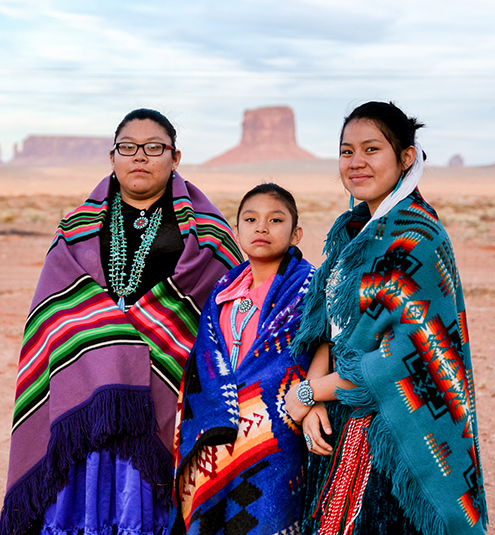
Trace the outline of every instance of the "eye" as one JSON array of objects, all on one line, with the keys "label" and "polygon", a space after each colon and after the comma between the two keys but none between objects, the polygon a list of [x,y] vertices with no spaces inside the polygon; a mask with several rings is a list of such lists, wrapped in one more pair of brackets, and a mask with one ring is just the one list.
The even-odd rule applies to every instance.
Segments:
[{"label": "eye", "polygon": [[352,153],[353,152],[349,149],[342,149],[340,153],[340,157],[341,156],[351,155]]},{"label": "eye", "polygon": [[282,219],[278,218],[272,218],[271,221],[275,223],[282,223],[283,221]]},{"label": "eye", "polygon": [[366,148],[366,152],[374,152],[378,150],[378,148],[376,147],[371,146],[371,147]]},{"label": "eye", "polygon": [[255,222],[255,218],[251,217],[248,217],[244,219],[245,222],[249,222],[250,223]]}]

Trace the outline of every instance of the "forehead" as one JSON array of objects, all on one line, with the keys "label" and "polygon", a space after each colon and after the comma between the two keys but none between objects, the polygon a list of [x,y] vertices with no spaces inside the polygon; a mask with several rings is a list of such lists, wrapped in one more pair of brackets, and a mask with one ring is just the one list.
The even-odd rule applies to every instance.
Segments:
[{"label": "forehead", "polygon": [[289,211],[286,205],[283,200],[277,197],[272,194],[257,194],[251,197],[245,201],[242,207],[241,212],[243,213],[247,211],[255,211],[259,212],[263,211],[270,212],[275,212],[273,211],[282,212],[288,215]]},{"label": "forehead", "polygon": [[344,129],[342,137],[342,143],[351,142],[361,142],[370,139],[378,140],[388,142],[385,136],[377,124],[373,120],[367,119],[354,119],[348,123]]},{"label": "forehead", "polygon": [[165,130],[161,125],[150,119],[140,120],[136,119],[125,124],[118,136],[118,140],[127,139],[141,141],[153,139],[156,140],[162,140],[170,144],[171,140]]}]

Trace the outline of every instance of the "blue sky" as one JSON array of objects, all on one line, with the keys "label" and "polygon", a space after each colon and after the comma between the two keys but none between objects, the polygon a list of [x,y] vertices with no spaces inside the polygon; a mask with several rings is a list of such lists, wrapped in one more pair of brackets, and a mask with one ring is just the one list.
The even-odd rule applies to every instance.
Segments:
[{"label": "blue sky", "polygon": [[240,138],[243,110],[268,105],[289,105],[295,111],[298,143],[320,157],[337,157],[339,128],[344,115],[366,100],[391,100],[427,125],[419,136],[432,163],[445,164],[452,155],[460,152],[467,165],[495,164],[495,2],[491,0],[418,0],[402,2],[395,0],[209,0],[149,0],[145,2],[122,0],[0,0],[0,144],[4,161],[11,157],[13,144],[32,134],[73,134],[111,136],[122,116],[135,107],[153,107],[165,113],[177,127],[184,163],[199,163],[236,145]]}]

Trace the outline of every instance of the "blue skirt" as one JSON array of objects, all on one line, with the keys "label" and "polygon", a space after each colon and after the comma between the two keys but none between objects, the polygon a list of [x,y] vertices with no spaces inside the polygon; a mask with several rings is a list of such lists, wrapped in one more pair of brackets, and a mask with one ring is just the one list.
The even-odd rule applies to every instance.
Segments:
[{"label": "blue skirt", "polygon": [[85,461],[79,461],[70,468],[69,483],[57,496],[57,501],[45,511],[43,522],[40,533],[44,535],[73,535],[87,533],[94,535],[123,535],[132,534],[167,535],[169,522],[168,513],[154,497],[150,485],[143,481],[138,471],[131,466],[130,461],[124,461],[106,450],[91,452]]},{"label": "blue skirt", "polygon": [[[363,498],[361,511],[355,522],[353,535],[421,535],[414,527],[406,517],[396,498],[391,493],[392,485],[389,478],[372,468]],[[317,535],[319,531],[322,512],[318,505],[322,487],[327,480],[334,475],[328,473],[332,465],[333,456],[321,456],[310,453],[308,459],[307,486],[301,535]],[[335,449],[335,443],[345,425],[349,419],[353,410],[337,401],[327,402],[328,414],[333,433],[322,437]]]}]

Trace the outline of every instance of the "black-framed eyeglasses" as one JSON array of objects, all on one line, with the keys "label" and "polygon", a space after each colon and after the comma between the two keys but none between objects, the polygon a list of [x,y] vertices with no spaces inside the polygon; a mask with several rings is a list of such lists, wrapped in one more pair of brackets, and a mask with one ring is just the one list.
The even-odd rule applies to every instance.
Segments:
[{"label": "black-framed eyeglasses", "polygon": [[117,150],[120,155],[125,156],[133,156],[137,154],[139,148],[143,148],[144,153],[148,156],[161,156],[165,150],[176,150],[172,145],[156,142],[149,142],[144,144],[140,144],[129,142],[119,142],[121,143],[116,143],[114,148]]}]

